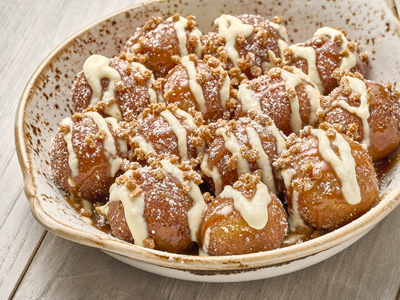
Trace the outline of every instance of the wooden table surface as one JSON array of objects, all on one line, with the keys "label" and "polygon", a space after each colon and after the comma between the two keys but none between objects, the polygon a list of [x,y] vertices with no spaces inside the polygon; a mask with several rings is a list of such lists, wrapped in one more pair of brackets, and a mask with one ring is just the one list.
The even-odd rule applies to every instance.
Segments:
[{"label": "wooden table surface", "polygon": [[95,249],[68,241],[47,232],[33,217],[23,189],[23,180],[14,145],[14,117],[19,99],[25,85],[33,72],[48,53],[66,38],[81,28],[103,16],[139,2],[138,0],[101,1],[63,0],[22,0],[4,1],[0,1],[0,99],[1,103],[0,122],[0,192],[1,196],[0,215],[0,299],[100,299],[104,298],[161,299],[346,299],[400,299],[400,206],[394,211],[361,240],[337,255],[312,267],[287,275],[258,281],[238,283],[202,283],[182,281],[151,274],[126,265]]}]

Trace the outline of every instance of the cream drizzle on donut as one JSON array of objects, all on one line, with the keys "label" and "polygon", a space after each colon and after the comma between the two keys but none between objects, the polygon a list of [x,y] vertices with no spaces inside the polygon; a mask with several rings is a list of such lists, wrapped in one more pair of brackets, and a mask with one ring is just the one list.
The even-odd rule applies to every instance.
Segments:
[{"label": "cream drizzle on donut", "polygon": [[208,156],[207,152],[204,156],[203,160],[200,167],[203,173],[208,177],[212,178],[214,184],[215,190],[215,195],[219,195],[221,193],[222,189],[222,182],[221,175],[218,170],[217,166],[213,166],[213,167],[211,170],[208,166]]},{"label": "cream drizzle on donut", "polygon": [[253,127],[249,125],[246,126],[246,131],[249,143],[253,149],[257,150],[260,156],[256,161],[257,165],[262,171],[262,180],[272,192],[276,193],[275,183],[270,160],[268,156],[263,149],[261,140],[259,135]]},{"label": "cream drizzle on donut", "polygon": [[199,107],[200,111],[204,114],[208,111],[205,104],[205,100],[202,87],[197,81],[196,79],[197,73],[195,65],[193,61],[191,61],[189,57],[187,56],[186,56],[181,59],[181,62],[182,66],[186,68],[189,78],[189,86],[192,93]]},{"label": "cream drizzle on donut", "polygon": [[132,139],[137,142],[140,149],[141,149],[147,154],[151,152],[155,152],[155,151],[152,145],[142,136],[138,134],[139,135],[134,136]]},{"label": "cream drizzle on donut", "polygon": [[160,114],[168,123],[178,140],[178,146],[179,154],[182,162],[183,161],[188,160],[187,136],[187,132],[185,128],[184,128],[176,117],[169,110],[165,110],[160,113]]},{"label": "cream drizzle on donut", "polygon": [[122,162],[122,158],[118,156],[114,138],[109,129],[108,125],[106,121],[99,113],[95,112],[85,112],[84,115],[91,118],[97,126],[99,131],[105,132],[107,137],[102,140],[105,155],[110,165],[110,177],[114,177],[116,173],[120,167]]},{"label": "cream drizzle on donut", "polygon": [[[92,98],[90,103],[93,105],[100,101],[104,101],[107,102],[107,100],[115,97],[115,82],[121,80],[121,77],[117,71],[108,65],[110,62],[108,58],[101,55],[94,54],[87,58],[83,66],[84,75],[89,85],[92,90]],[[117,103],[113,103],[112,105],[108,105],[104,110],[104,112],[120,121],[122,120],[122,115]],[[101,96],[102,92],[101,79],[108,78],[109,82],[107,90],[103,94],[102,99]]]},{"label": "cream drizzle on donut", "polygon": [[[110,124],[114,131],[115,132],[121,128],[118,122],[115,118],[111,117],[104,118],[108,124]],[[127,145],[127,143],[125,139],[117,138],[119,149],[122,154],[126,154],[128,150]]]},{"label": "cream drizzle on donut", "polygon": [[[276,66],[274,62],[275,59],[277,58],[275,54],[272,50],[268,50],[267,52],[269,61],[268,62],[266,61],[262,63],[262,68],[263,72],[267,71],[272,68]],[[284,58],[283,53],[286,48],[288,48],[288,45],[284,40],[280,39],[278,41],[278,47],[280,55],[279,55],[282,61],[284,60]]]},{"label": "cream drizzle on donut", "polygon": [[334,101],[328,109],[330,110],[334,107],[338,105],[345,109],[349,112],[358,116],[362,120],[363,128],[363,140],[360,142],[368,148],[370,144],[370,131],[369,126],[368,119],[370,115],[369,108],[369,104],[367,98],[367,88],[365,82],[359,79],[347,76],[343,78],[345,78],[348,80],[353,91],[360,94],[360,106],[356,107],[348,105],[350,104],[344,100]]},{"label": "cream drizzle on donut", "polygon": [[[155,80],[153,74],[153,72],[151,78],[151,79],[146,82],[147,88],[148,86],[149,96],[149,102],[151,103],[164,102],[161,93],[160,93],[152,88],[151,85]],[[152,72],[143,65],[143,64],[136,62],[130,62],[131,66],[137,68],[137,70],[141,73],[145,72],[146,70]]]},{"label": "cream drizzle on donut", "polygon": [[314,47],[305,47],[304,44],[298,44],[288,47],[292,50],[293,58],[301,58],[307,60],[308,68],[308,74],[305,74],[302,70],[298,68],[294,68],[294,73],[299,73],[309,77],[309,81],[313,83],[317,87],[321,94],[324,94],[324,89],[319,73],[317,69],[316,60],[316,53]]},{"label": "cream drizzle on donut", "polygon": [[[188,26],[188,21],[185,17],[179,16],[179,21],[175,22],[174,23],[174,29],[176,33],[179,43],[180,55],[181,57],[188,56],[189,54],[187,48],[187,39],[186,30],[185,30]],[[196,28],[194,28],[190,33],[191,36],[195,36],[197,40],[197,43],[195,48],[195,52],[198,57],[201,57],[202,52],[201,39],[202,34],[201,31]],[[172,16],[165,21],[173,21],[173,20]]]},{"label": "cream drizzle on donut", "polygon": [[235,67],[237,63],[239,57],[239,54],[236,48],[237,37],[241,34],[246,38],[250,36],[254,31],[254,27],[251,25],[245,24],[239,19],[233,16],[224,14],[218,18],[214,21],[214,25],[218,27],[219,35],[225,38],[226,43],[225,45],[227,52],[228,57]]},{"label": "cream drizzle on donut", "polygon": [[71,172],[71,176],[68,180],[68,182],[71,187],[75,187],[77,185],[76,184],[73,179],[75,177],[79,174],[79,170],[78,163],[79,163],[78,158],[73,148],[72,139],[73,122],[71,118],[67,117],[60,123],[60,127],[64,125],[65,126],[69,126],[70,130],[66,133],[65,132],[63,138],[67,145],[68,155],[68,162]]},{"label": "cream drizzle on donut", "polygon": [[[189,226],[191,233],[191,237],[192,241],[197,242],[197,233],[199,229],[202,218],[206,205],[202,196],[200,189],[197,184],[192,181],[188,181],[190,189],[188,194],[193,201],[193,205],[189,210],[187,215],[188,219]],[[164,171],[176,178],[183,185],[185,181],[184,178],[184,174],[182,170],[180,170],[177,166],[172,164],[169,160],[164,159],[160,161]]]},{"label": "cream drizzle on donut", "polygon": [[219,196],[219,197],[224,198],[229,198],[234,200],[234,205],[235,209],[239,212],[241,216],[247,223],[251,227],[255,229],[260,230],[264,228],[268,222],[268,206],[271,201],[271,198],[267,186],[262,183],[258,183],[256,186],[256,192],[251,200],[249,200],[239,191],[235,189],[231,186],[227,185]]},{"label": "cream drizzle on donut", "polygon": [[[109,202],[117,201],[121,201],[123,205],[125,218],[127,224],[134,240],[134,244],[139,246],[143,246],[143,240],[148,237],[147,224],[144,218],[144,213],[145,201],[143,192],[133,198],[129,196],[132,191],[124,185],[119,185],[115,182],[110,188],[110,198]],[[133,170],[129,170],[123,175],[128,177],[133,178]]]},{"label": "cream drizzle on donut", "polygon": [[251,88],[249,84],[245,83],[240,83],[237,95],[237,99],[241,102],[242,106],[242,111],[246,113],[251,109],[255,109],[256,110],[261,111],[261,106],[259,98],[260,97],[256,97],[254,92]]},{"label": "cream drizzle on donut", "polygon": [[232,132],[227,133],[227,132],[226,128],[222,127],[216,130],[216,134],[222,136],[224,139],[225,143],[224,145],[227,150],[233,155],[237,155],[238,159],[237,164],[237,173],[240,174],[250,173],[250,168],[248,162],[242,155],[240,150],[241,146],[239,142],[235,136]]},{"label": "cream drizzle on donut", "polygon": [[[220,88],[220,94],[219,92],[220,98],[220,103],[224,110],[226,110],[226,103],[228,100],[230,96],[230,89],[231,83],[229,75],[228,74],[225,78],[225,79]],[[216,69],[222,71],[220,72],[224,72],[223,68],[222,67],[220,63]]]},{"label": "cream drizzle on donut", "polygon": [[[195,122],[193,116],[188,113],[185,111],[178,108],[174,110],[173,113],[184,118],[185,118],[185,122],[189,125],[190,128],[194,130],[194,131],[198,129],[198,127]],[[201,147],[196,147],[197,154],[202,153],[204,152],[205,146],[199,146]]]},{"label": "cream drizzle on donut", "polygon": [[[311,133],[317,137],[319,142],[318,149],[321,156],[326,162],[330,164],[338,177],[342,186],[341,188],[343,196],[350,205],[358,204],[361,200],[361,192],[357,180],[355,168],[356,164],[352,154],[350,145],[341,134],[337,133],[334,139],[330,140],[326,135],[326,131],[319,129],[312,129]],[[335,153],[331,147],[331,143],[338,148],[340,157]]]},{"label": "cream drizzle on donut", "polygon": [[291,231],[295,231],[297,227],[306,227],[305,223],[301,216],[300,216],[298,204],[298,199],[299,195],[298,192],[293,189],[291,201],[292,201],[292,205],[290,209],[289,210],[289,219],[288,221]]},{"label": "cream drizzle on donut", "polygon": [[[322,27],[315,32],[314,37],[324,36],[328,36],[333,40],[336,35],[340,35],[343,42],[340,46],[342,50],[348,49],[348,43],[349,43],[345,36],[342,32],[329,27]],[[359,58],[356,51],[352,52],[353,51],[349,51],[349,55],[347,57],[343,57],[340,63],[339,68],[344,68],[342,69],[350,70],[354,67],[356,66],[359,61]]]}]

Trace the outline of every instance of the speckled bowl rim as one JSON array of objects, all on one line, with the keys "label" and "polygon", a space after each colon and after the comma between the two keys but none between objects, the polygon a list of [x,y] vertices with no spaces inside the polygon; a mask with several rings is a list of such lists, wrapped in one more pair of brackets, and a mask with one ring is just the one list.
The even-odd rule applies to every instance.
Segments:
[{"label": "speckled bowl rim", "polygon": [[[400,204],[400,184],[382,195],[382,199],[375,207],[355,221],[335,231],[310,241],[288,247],[265,252],[241,255],[209,257],[204,257],[176,254],[143,248],[118,240],[110,236],[106,238],[102,236],[84,232],[76,228],[60,224],[43,210],[40,204],[40,197],[35,182],[34,167],[29,158],[24,131],[24,125],[25,110],[32,96],[31,90],[41,73],[48,67],[48,63],[66,46],[84,33],[109,19],[147,4],[165,1],[163,0],[154,0],[125,8],[108,15],[83,28],[68,38],[55,48],[42,62],[30,78],[21,96],[16,114],[15,127],[15,144],[25,183],[25,192],[30,203],[32,213],[39,223],[48,230],[53,233],[69,240],[141,261],[160,266],[180,270],[199,270],[210,271],[241,270],[246,271],[276,267],[309,257],[328,250],[354,238],[372,228]],[[396,24],[400,31],[398,16],[392,15],[396,20]]]}]

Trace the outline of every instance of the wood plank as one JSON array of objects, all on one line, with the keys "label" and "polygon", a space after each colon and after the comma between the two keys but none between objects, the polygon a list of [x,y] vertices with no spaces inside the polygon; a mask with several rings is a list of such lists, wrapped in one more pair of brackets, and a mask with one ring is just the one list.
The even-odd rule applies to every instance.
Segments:
[{"label": "wood plank", "polygon": [[275,299],[396,299],[400,283],[400,267],[399,263],[400,251],[400,235],[394,230],[400,226],[400,206],[382,222],[361,240],[336,256],[309,268],[279,277],[250,282],[218,284],[181,281],[144,272],[124,264],[95,249],[64,240],[52,234],[47,235],[15,295],[15,299],[37,298],[44,299],[111,298],[158,299]]},{"label": "wood plank", "polygon": [[34,71],[47,54],[66,38],[84,26],[113,11],[131,5],[133,1],[120,1],[111,5],[106,1],[93,1],[84,5],[79,1],[37,1],[15,0],[15,1],[0,1],[0,26],[1,30],[0,47],[0,106],[0,131],[1,135],[0,152],[0,192],[1,196],[0,219],[0,299],[10,298],[23,275],[44,236],[45,231],[34,219],[30,212],[29,204],[23,191],[24,184],[14,146],[14,118],[19,98],[26,83]]}]

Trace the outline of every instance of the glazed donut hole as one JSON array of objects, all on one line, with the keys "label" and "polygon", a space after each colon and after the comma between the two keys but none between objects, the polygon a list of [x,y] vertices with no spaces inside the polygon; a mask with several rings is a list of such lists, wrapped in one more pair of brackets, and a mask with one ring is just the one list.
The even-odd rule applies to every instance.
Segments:
[{"label": "glazed donut hole", "polygon": [[127,42],[125,48],[126,52],[132,56],[133,61],[143,64],[154,73],[155,78],[165,77],[171,69],[175,67],[176,63],[173,57],[178,56],[183,57],[193,53],[200,57],[201,55],[201,38],[202,34],[197,28],[197,24],[194,16],[190,15],[185,18],[177,14],[165,20],[159,17],[152,17],[143,27],[137,28],[135,33]]},{"label": "glazed donut hole", "polygon": [[271,119],[266,115],[254,110],[250,110],[248,116],[227,122],[223,120],[204,126],[199,129],[199,136],[206,141],[206,152],[203,160],[201,164],[201,170],[203,174],[204,180],[215,195],[218,195],[226,185],[231,185],[238,180],[240,175],[256,171],[257,170],[262,170],[262,180],[272,192],[279,193],[280,189],[280,184],[272,164],[278,157],[286,146],[284,138]]},{"label": "glazed donut hole", "polygon": [[336,28],[322,27],[315,33],[313,38],[303,43],[293,45],[284,50],[284,64],[294,67],[308,75],[313,83],[317,86],[321,94],[328,95],[338,85],[336,80],[332,75],[336,68],[342,68],[354,72],[358,72],[364,75],[364,63],[368,58],[366,53],[359,54],[357,43],[349,42],[346,37],[346,31],[340,31]]},{"label": "glazed donut hole", "polygon": [[99,114],[95,112],[86,112],[84,113],[76,113],[71,117],[66,118],[61,123],[57,134],[53,141],[50,156],[51,171],[53,178],[57,184],[64,192],[69,193],[73,197],[81,197],[93,201],[99,198],[107,196],[109,188],[118,174],[122,160],[127,155],[127,143],[126,145],[127,134],[114,117],[104,118]]},{"label": "glazed donut hole", "polygon": [[188,164],[178,165],[178,158],[173,156],[167,157],[161,155],[161,160],[153,159],[151,165],[143,166],[135,164],[116,180],[110,189],[110,200],[108,204],[108,220],[111,227],[111,233],[118,238],[127,242],[153,249],[175,253],[181,253],[190,248],[194,242],[197,242],[197,232],[205,205],[202,194],[198,186],[201,182],[201,177]]},{"label": "glazed donut hole", "polygon": [[399,103],[400,93],[394,89],[390,82],[384,85],[370,80],[365,80],[361,74],[357,73],[353,74],[341,69],[335,70],[335,76],[340,83],[340,86],[332,91],[328,96],[323,98],[321,102],[321,109],[318,113],[321,122],[327,122],[331,124],[339,124],[343,126],[345,131],[355,140],[365,145],[374,162],[381,159],[396,149],[399,144],[400,138],[400,105]]},{"label": "glazed donut hole", "polygon": [[332,230],[345,225],[361,216],[374,206],[379,201],[379,189],[373,164],[370,156],[361,144],[338,132],[335,127],[340,131],[344,130],[339,126],[332,126],[323,122],[318,130],[308,126],[301,130],[299,136],[291,135],[288,140],[288,149],[283,152],[280,158],[276,161],[275,165],[280,171],[285,183],[285,197],[287,201],[292,229],[309,225],[315,228]]},{"label": "glazed donut hole", "polygon": [[316,125],[318,120],[316,114],[319,104],[320,93],[309,80],[309,78],[300,73],[294,73],[293,68],[285,66],[283,69],[279,68],[274,68],[270,70],[263,75],[250,81],[243,81],[239,86],[237,97],[240,107],[239,116],[243,116],[250,109],[254,109],[259,110],[268,115],[274,122],[279,130],[288,135],[293,132],[298,133],[300,129],[307,125]]},{"label": "glazed donut hole", "polygon": [[235,101],[230,96],[231,84],[227,71],[223,70],[219,60],[208,55],[201,61],[195,54],[191,54],[182,58],[178,57],[174,57],[178,64],[175,68],[171,70],[165,78],[157,80],[161,83],[163,93],[163,97],[166,104],[174,104],[182,110],[187,111],[191,108],[201,112],[206,123],[211,123],[223,118],[229,119],[235,106]]},{"label": "glazed donut hole", "polygon": [[390,84],[380,84],[364,78],[366,54],[360,53],[357,44],[348,40],[345,31],[326,27],[317,30],[313,38],[301,44],[289,45],[281,17],[274,17],[271,22],[262,16],[245,14],[236,16],[223,15],[214,21],[215,30],[203,35],[197,28],[196,17],[175,15],[165,20],[155,16],[135,32],[118,56],[110,58],[94,54],[86,60],[71,89],[71,101],[76,114],[62,121],[51,148],[51,171],[55,182],[67,196],[83,220],[125,242],[152,249],[184,254],[227,255],[254,253],[292,245],[320,236],[347,224],[364,214],[379,201],[378,182],[373,163],[379,171],[381,159],[398,149],[400,138],[400,93]]},{"label": "glazed donut hole", "polygon": [[233,85],[236,86],[244,79],[251,79],[261,76],[263,72],[281,63],[283,57],[282,50],[287,47],[287,36],[286,29],[282,26],[282,17],[274,17],[271,22],[260,16],[247,14],[237,16],[223,15],[214,21],[215,31],[207,34],[202,37],[203,55],[211,55],[218,58],[221,62],[224,68],[229,71]]},{"label": "glazed donut hole", "polygon": [[129,124],[129,131],[130,137],[129,141],[130,149],[128,154],[131,161],[140,161],[145,162],[147,154],[151,153],[177,156],[182,161],[189,160],[204,152],[204,141],[198,137],[197,132],[198,127],[204,123],[201,113],[197,112],[193,109],[189,109],[190,114],[178,108],[173,104],[156,103],[158,104],[152,104],[144,110],[138,120],[134,121]]},{"label": "glazed donut hole", "polygon": [[[287,218],[286,213],[280,201],[275,194],[270,191],[260,180],[260,172],[256,172],[252,175],[249,174],[241,175],[238,181],[231,186],[226,186],[223,191],[218,197],[213,199],[207,206],[204,213],[199,232],[199,248],[207,255],[213,256],[220,255],[238,255],[270,250],[278,248],[281,244],[286,234],[287,226]],[[252,203],[247,206],[241,203]]]},{"label": "glazed donut hole", "polygon": [[153,76],[152,72],[147,69],[141,64],[126,60],[125,52],[118,57],[109,59],[100,55],[93,55],[86,60],[83,67],[83,71],[78,73],[71,89],[71,99],[74,111],[78,112],[82,112],[90,106],[96,106],[96,110],[105,116],[111,116],[120,121],[124,119],[127,120],[138,117],[141,112],[152,103],[157,103],[159,96],[159,89]]}]

